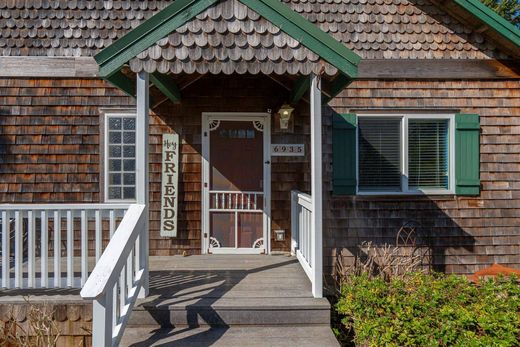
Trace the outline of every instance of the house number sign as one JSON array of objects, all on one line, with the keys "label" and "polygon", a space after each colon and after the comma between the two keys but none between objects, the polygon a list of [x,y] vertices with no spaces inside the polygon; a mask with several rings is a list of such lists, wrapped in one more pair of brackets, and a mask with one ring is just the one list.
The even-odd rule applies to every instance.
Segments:
[{"label": "house number sign", "polygon": [[177,237],[177,222],[178,200],[178,179],[179,169],[178,165],[179,159],[179,134],[163,134],[162,141],[162,184],[161,207],[161,222],[160,235],[168,237]]},{"label": "house number sign", "polygon": [[304,144],[272,144],[271,147],[271,155],[274,156],[304,156],[305,154],[304,147],[305,149]]}]

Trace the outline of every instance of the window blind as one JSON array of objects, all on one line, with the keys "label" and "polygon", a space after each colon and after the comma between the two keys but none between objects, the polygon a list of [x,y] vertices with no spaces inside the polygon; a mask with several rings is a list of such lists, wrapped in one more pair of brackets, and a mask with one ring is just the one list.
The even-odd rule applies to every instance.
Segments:
[{"label": "window blind", "polygon": [[378,118],[360,117],[358,122],[359,130],[358,147],[359,145],[359,191],[401,191],[401,147],[400,143],[401,131],[401,118]]},{"label": "window blind", "polygon": [[448,180],[449,174],[448,167],[449,159],[448,120],[439,119],[435,120],[415,119],[409,119],[408,124],[408,183],[409,189],[417,190],[420,189],[449,189]]}]

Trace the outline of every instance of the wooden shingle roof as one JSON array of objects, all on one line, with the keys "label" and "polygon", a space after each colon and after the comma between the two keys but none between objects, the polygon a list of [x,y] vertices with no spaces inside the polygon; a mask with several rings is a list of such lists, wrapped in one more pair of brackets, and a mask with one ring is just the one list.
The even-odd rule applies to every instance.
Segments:
[{"label": "wooden shingle roof", "polygon": [[[343,43],[363,58],[370,59],[426,58],[440,59],[507,58],[509,52],[500,51],[499,40],[488,39],[490,31],[460,11],[453,0],[447,0],[436,6],[431,0],[282,0],[291,8]],[[0,0],[0,55],[5,56],[92,56],[112,43],[173,2],[169,0],[155,0],[151,1],[131,0]]]}]

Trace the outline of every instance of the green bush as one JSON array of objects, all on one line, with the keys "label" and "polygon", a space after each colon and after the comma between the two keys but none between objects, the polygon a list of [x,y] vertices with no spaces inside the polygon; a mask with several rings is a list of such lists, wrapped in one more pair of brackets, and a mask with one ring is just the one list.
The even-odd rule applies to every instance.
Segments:
[{"label": "green bush", "polygon": [[380,277],[372,277],[365,273],[346,277],[341,286],[341,294],[335,306],[338,314],[342,315],[343,335],[354,332],[354,342],[359,345],[382,346],[520,346],[520,287],[515,278],[501,278],[483,281],[477,285],[470,283],[464,276],[417,273],[392,278],[387,281]]}]

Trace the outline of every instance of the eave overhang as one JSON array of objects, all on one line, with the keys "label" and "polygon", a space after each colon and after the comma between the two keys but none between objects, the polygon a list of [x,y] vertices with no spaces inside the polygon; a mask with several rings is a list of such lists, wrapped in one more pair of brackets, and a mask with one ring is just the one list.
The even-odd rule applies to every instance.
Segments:
[{"label": "eave overhang", "polygon": [[[221,0],[177,0],[99,53],[94,57],[100,68],[100,76],[111,82],[129,95],[134,94],[130,79],[121,72],[130,61],[182,26],[189,22],[205,10],[217,4]],[[278,0],[238,0],[244,5],[275,26],[317,56],[325,64],[330,64],[336,73],[328,78],[332,81],[343,81],[345,86],[357,77],[357,67],[361,59],[359,56],[328,34]],[[178,102],[180,95],[161,90],[171,101]],[[163,79],[159,87],[165,87],[167,81]],[[329,98],[335,96],[327,92]],[[272,64],[276,62],[267,62]]]}]

